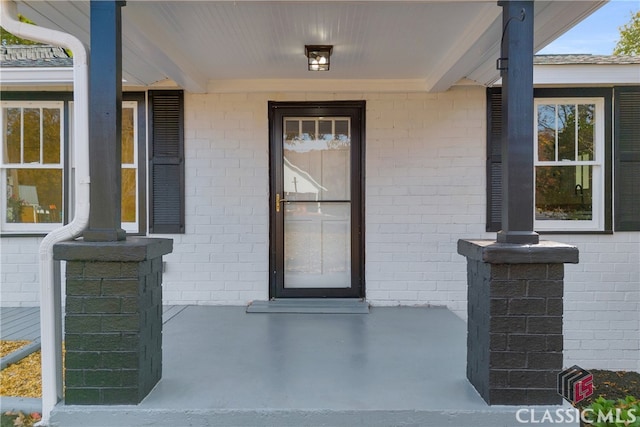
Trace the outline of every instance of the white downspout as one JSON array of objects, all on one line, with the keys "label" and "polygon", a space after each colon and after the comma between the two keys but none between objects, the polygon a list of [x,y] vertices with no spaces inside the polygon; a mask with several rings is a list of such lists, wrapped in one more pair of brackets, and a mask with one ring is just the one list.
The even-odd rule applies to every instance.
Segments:
[{"label": "white downspout", "polygon": [[[62,338],[61,321],[61,301],[60,288],[55,284],[54,275],[53,245],[59,242],[74,239],[82,234],[88,225],[89,219],[90,194],[88,114],[88,61],[87,48],[79,39],[67,33],[23,23],[18,20],[16,4],[11,0],[1,0],[1,24],[9,32],[22,38],[50,44],[70,49],[73,53],[74,109],[74,125],[73,129],[75,157],[75,183],[76,193],[74,218],[70,223],[51,232],[42,241],[39,249],[40,259],[40,313],[42,369],[42,425],[48,425],[51,411],[62,397],[62,362],[61,342]],[[58,267],[55,271],[60,274]]]}]

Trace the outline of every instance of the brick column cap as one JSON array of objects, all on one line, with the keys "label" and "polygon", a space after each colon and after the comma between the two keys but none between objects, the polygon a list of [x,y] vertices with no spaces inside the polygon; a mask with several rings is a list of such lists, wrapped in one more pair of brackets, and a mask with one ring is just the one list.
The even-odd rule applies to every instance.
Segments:
[{"label": "brick column cap", "polygon": [[87,242],[81,239],[59,243],[54,245],[53,251],[54,259],[58,260],[75,261],[131,262],[142,261],[150,259],[154,259],[166,254],[171,253],[173,249],[173,240],[166,238],[156,238],[130,237],[123,241],[95,242]]},{"label": "brick column cap", "polygon": [[577,264],[579,261],[579,252],[576,246],[550,241],[541,241],[536,244],[520,244],[500,243],[494,240],[471,240],[459,239],[457,249],[458,253],[470,259],[484,262],[492,264],[551,264],[570,263]]}]

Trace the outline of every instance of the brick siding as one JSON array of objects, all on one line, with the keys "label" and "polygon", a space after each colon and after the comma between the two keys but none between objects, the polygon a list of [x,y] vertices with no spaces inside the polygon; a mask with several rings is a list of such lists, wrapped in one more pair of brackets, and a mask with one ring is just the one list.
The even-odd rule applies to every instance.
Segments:
[{"label": "brick siding", "polygon": [[562,400],[556,389],[556,377],[563,367],[563,264],[532,263],[522,264],[493,264],[483,261],[483,257],[461,250],[468,258],[468,273],[467,377],[486,401],[491,404],[519,405],[560,404]]},{"label": "brick siding", "polygon": [[[462,318],[466,318],[466,260],[455,252],[458,238],[495,238],[495,233],[485,233],[485,91],[479,87],[460,87],[438,94],[417,93],[315,94],[311,93],[185,94],[186,234],[167,236],[174,239],[174,252],[164,257],[166,264],[163,289],[166,304],[241,304],[268,298],[268,101],[366,100],[366,297],[373,305],[426,304],[447,306]],[[550,239],[579,246],[580,264],[565,267],[565,365],[639,370],[640,324],[640,232],[608,235],[555,235]],[[38,305],[37,262],[38,238],[1,238],[1,304],[5,306]]]},{"label": "brick siding", "polygon": [[98,243],[69,243],[56,245],[53,252],[57,259],[67,259],[66,278],[65,342],[66,346],[65,371],[65,401],[70,404],[138,404],[162,377],[162,254],[171,250],[171,242],[167,240],[134,239],[111,247]]}]

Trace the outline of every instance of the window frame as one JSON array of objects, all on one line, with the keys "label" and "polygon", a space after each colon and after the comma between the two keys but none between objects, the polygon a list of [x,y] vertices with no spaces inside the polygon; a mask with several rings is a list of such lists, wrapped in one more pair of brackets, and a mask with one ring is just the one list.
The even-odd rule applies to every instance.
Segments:
[{"label": "window frame", "polygon": [[[61,221],[46,223],[15,223],[7,222],[7,170],[16,170],[54,169],[61,171],[61,188],[62,212],[68,212],[66,208],[68,196],[65,191],[67,180],[65,172],[68,163],[65,157],[66,144],[65,125],[67,118],[64,101],[54,100],[8,100],[3,98],[0,104],[0,108],[18,108],[22,109],[21,118],[21,153],[24,149],[24,109],[40,109],[41,113],[44,108],[60,110],[60,132],[59,163],[26,162],[14,163],[5,162],[4,155],[4,148],[0,154],[0,177],[3,194],[0,198],[0,227],[2,232],[17,233],[36,233],[49,232],[63,225],[67,220],[67,216],[63,214]],[[40,156],[42,160],[43,129],[42,113],[40,119]],[[2,113],[0,120],[0,126],[4,136],[4,114]],[[4,146],[4,138],[1,146]]]},{"label": "window frame", "polygon": [[[613,193],[614,189],[613,176],[614,165],[612,160],[614,136],[612,122],[619,119],[614,114],[613,97],[617,87],[578,87],[558,87],[534,88],[534,99],[541,98],[604,98],[604,166],[604,210],[603,229],[595,231],[570,229],[561,229],[544,231],[538,230],[540,234],[552,235],[557,234],[569,235],[574,234],[613,234]],[[498,232],[501,228],[501,187],[502,183],[501,174],[502,159],[501,152],[501,121],[502,117],[501,104],[502,87],[487,87],[486,94],[486,232]],[[537,126],[536,119],[531,126]]]},{"label": "window frame", "polygon": [[[534,229],[539,232],[554,231],[604,231],[605,208],[604,179],[607,167],[604,161],[605,155],[605,112],[604,107],[605,101],[603,97],[534,97],[534,110],[535,114],[534,123]],[[590,104],[595,105],[594,142],[594,160],[585,161],[575,160],[563,160],[543,161],[539,160],[538,137],[538,117],[537,113],[539,105],[585,105]],[[592,220],[542,220],[536,219],[536,179],[537,167],[570,167],[573,166],[592,166]],[[556,143],[558,137],[556,126]]]},{"label": "window frame", "polygon": [[140,175],[138,172],[138,168],[141,163],[139,157],[141,151],[139,145],[139,114],[138,116],[139,103],[135,101],[123,99],[122,106],[123,112],[125,108],[133,108],[133,159],[133,163],[121,163],[121,169],[132,169],[136,170],[135,189],[136,193],[135,197],[136,201],[136,217],[134,222],[126,222],[123,220],[121,224],[122,228],[129,234],[140,233],[140,219],[142,215],[141,208],[141,200],[139,195],[140,191]]},{"label": "window frame", "polygon": [[[62,138],[61,143],[62,157],[64,164],[62,168],[63,182],[63,208],[64,214],[62,223],[49,223],[48,227],[33,227],[33,223],[24,224],[26,227],[6,227],[6,197],[1,197],[0,208],[2,212],[0,219],[0,237],[33,237],[43,236],[55,229],[70,222],[74,217],[75,190],[74,185],[75,159],[73,159],[72,123],[73,117],[73,92],[45,92],[1,91],[0,96],[3,102],[30,103],[58,102],[63,104],[63,119],[61,125]],[[135,134],[137,131],[137,142],[134,149],[137,153],[137,182],[136,186],[137,198],[137,224],[131,223],[122,223],[127,235],[147,235],[147,186],[148,182],[147,173],[147,92],[123,92],[122,97],[123,103],[136,102],[138,107],[134,117]],[[5,165],[0,163],[2,179],[2,191],[6,191],[6,181],[4,177]]]}]

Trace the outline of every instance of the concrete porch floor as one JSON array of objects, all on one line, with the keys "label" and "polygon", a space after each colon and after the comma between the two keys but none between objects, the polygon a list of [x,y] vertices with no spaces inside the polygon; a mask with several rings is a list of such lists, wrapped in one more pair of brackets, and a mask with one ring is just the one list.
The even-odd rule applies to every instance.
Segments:
[{"label": "concrete porch floor", "polygon": [[244,307],[188,306],[163,325],[163,378],[142,403],[135,406],[57,406],[52,415],[52,425],[61,426],[434,426],[505,427],[519,425],[515,416],[517,407],[489,407],[466,380],[466,323],[445,308],[374,307],[369,314],[247,314]]}]

